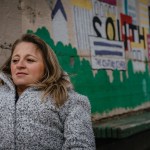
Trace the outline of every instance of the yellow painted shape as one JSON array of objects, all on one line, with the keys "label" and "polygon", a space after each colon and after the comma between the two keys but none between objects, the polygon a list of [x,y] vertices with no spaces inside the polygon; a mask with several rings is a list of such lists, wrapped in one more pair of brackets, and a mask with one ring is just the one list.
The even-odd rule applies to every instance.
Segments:
[{"label": "yellow painted shape", "polygon": [[139,2],[144,4],[147,5],[149,4],[148,0],[139,0]]},{"label": "yellow painted shape", "polygon": [[140,49],[144,48],[142,43],[131,42],[131,48],[140,48]]},{"label": "yellow painted shape", "polygon": [[[113,39],[113,34],[114,36],[112,25],[110,24],[108,24],[108,33],[109,39]],[[116,26],[114,22],[115,28],[116,30]]]},{"label": "yellow painted shape", "polygon": [[145,35],[144,34],[145,38],[146,43],[145,41],[146,47],[146,51],[148,46],[147,43],[147,36],[149,33],[149,29],[145,28],[144,29]]},{"label": "yellow painted shape", "polygon": [[147,18],[148,18],[148,6],[147,8],[148,3],[147,2],[149,1],[145,0],[140,0],[141,5],[140,3],[139,7],[140,5],[139,10],[140,20],[140,24],[146,25],[149,26],[149,22]]},{"label": "yellow painted shape", "polygon": [[[131,47],[134,48],[138,48],[147,49],[147,41],[146,43],[147,39],[148,29],[144,28],[144,34],[145,32],[144,37],[145,37],[145,41],[142,40],[141,39],[141,43],[131,42]],[[142,28],[140,28],[140,33],[142,33]],[[144,48],[144,42],[145,42],[146,48]]]},{"label": "yellow painted shape", "polygon": [[147,5],[143,4],[141,4],[139,5],[140,9],[141,10],[147,10]]},{"label": "yellow painted shape", "polygon": [[108,13],[107,17],[110,17],[114,20],[116,20],[116,15],[109,13]]},{"label": "yellow painted shape", "polygon": [[83,8],[90,10],[92,9],[92,2],[89,0],[71,0],[72,5]]},{"label": "yellow painted shape", "polygon": [[148,14],[144,13],[142,13],[141,12],[140,17],[144,18],[148,18]]},{"label": "yellow painted shape", "polygon": [[146,20],[140,19],[140,24],[149,26],[149,22]]}]

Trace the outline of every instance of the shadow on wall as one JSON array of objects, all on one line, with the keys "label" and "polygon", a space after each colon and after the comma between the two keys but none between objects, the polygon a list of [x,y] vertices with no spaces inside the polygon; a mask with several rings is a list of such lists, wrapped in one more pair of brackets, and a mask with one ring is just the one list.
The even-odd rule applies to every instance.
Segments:
[{"label": "shadow on wall", "polygon": [[72,47],[71,44],[67,45],[63,45],[63,43],[59,42],[55,45],[53,40],[50,36],[49,32],[48,31],[44,26],[43,28],[39,28],[36,32],[34,32],[30,30],[26,31],[29,33],[33,33],[37,35],[50,45],[50,47],[54,50],[63,69],[70,74],[72,82],[76,91],[82,94],[87,95],[91,103],[92,109],[92,113],[94,113],[99,112],[97,113],[109,112],[114,109],[117,108],[134,108],[139,105],[145,102],[150,101],[150,78],[148,70],[148,65],[146,65],[146,71],[144,72],[138,72],[134,73],[133,69],[132,60],[128,61],[128,79],[124,70],[123,72],[123,81],[120,80],[120,71],[116,70],[113,71],[113,76],[114,80],[110,83],[106,70],[99,70],[94,76],[93,74],[91,65],[89,61],[85,59],[80,60],[80,58],[77,53],[77,49]]}]

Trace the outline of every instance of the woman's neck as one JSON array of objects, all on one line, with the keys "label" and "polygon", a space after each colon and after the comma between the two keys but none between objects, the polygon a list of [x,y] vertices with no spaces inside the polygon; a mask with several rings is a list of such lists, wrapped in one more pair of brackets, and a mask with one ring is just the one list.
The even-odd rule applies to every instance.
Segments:
[{"label": "woman's neck", "polygon": [[18,96],[19,96],[23,93],[26,88],[22,87],[18,86],[20,87],[15,88],[17,89]]}]

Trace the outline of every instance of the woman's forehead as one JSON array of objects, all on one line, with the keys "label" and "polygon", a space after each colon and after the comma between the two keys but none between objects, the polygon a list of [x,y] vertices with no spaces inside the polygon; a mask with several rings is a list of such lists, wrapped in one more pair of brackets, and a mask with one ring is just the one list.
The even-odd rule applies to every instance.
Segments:
[{"label": "woman's forehead", "polygon": [[15,55],[26,55],[24,54],[28,55],[27,54],[37,55],[41,55],[42,51],[33,43],[29,42],[20,42],[22,43],[18,43],[15,48],[12,55],[14,56]]}]

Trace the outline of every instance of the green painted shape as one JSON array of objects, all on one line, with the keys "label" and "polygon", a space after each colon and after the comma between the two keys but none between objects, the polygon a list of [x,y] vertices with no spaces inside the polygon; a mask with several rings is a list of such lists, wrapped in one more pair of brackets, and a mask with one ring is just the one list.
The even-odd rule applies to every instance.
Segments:
[{"label": "green painted shape", "polygon": [[[92,109],[92,113],[94,113],[99,112],[97,113],[109,112],[114,109],[122,107],[123,108],[134,108],[139,105],[150,100],[150,78],[147,65],[146,66],[146,71],[142,73],[140,72],[134,73],[133,70],[132,62],[130,60],[128,63],[128,73],[129,77],[127,79],[126,73],[127,72],[123,71],[123,81],[120,81],[120,71],[116,70],[113,71],[113,76],[114,80],[110,83],[106,70],[99,70],[94,76],[91,65],[89,61],[85,59],[80,59],[80,57],[78,56],[76,48],[72,47],[71,43],[68,45],[64,45],[61,41],[54,45],[54,42],[50,36],[49,32],[48,31],[44,26],[43,28],[39,28],[34,34],[38,35],[39,36],[49,44],[56,54],[61,65],[64,70],[70,75],[71,79],[72,82],[76,91],[82,94],[87,95],[91,103]],[[29,34],[34,32],[30,30],[28,30]],[[144,92],[143,89],[143,79],[145,84],[144,85]]]}]

